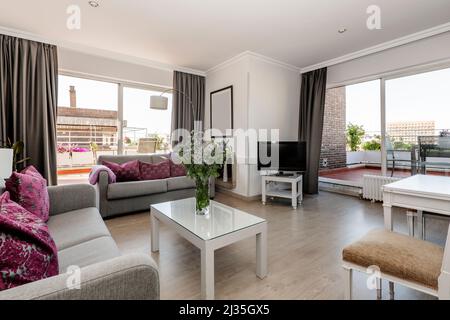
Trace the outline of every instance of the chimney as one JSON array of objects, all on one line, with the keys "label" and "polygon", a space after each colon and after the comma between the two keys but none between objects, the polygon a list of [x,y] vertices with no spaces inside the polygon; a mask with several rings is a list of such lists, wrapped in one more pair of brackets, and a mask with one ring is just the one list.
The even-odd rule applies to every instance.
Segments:
[{"label": "chimney", "polygon": [[70,86],[70,91],[69,89],[70,95],[70,107],[72,108],[76,108],[76,93],[75,86]]}]

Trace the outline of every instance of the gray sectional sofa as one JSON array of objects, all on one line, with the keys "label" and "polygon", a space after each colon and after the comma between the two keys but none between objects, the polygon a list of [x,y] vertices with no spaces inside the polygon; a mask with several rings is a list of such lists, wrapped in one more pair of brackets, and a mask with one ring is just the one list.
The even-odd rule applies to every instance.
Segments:
[{"label": "gray sectional sofa", "polygon": [[[156,203],[187,198],[195,196],[195,184],[193,180],[185,176],[181,177],[172,177],[167,179],[143,181],[121,182],[108,184],[108,176],[106,172],[101,172],[99,176],[99,180],[96,186],[99,194],[99,207],[102,217],[107,218],[117,215],[142,211],[150,210],[150,205]],[[151,154],[153,155],[129,155],[107,156],[103,155],[98,157],[98,164],[102,164],[103,161],[107,161],[121,164],[129,161],[136,160],[149,163],[158,163],[168,158],[170,155]],[[210,196],[214,198],[214,181],[212,180],[210,184]]]},{"label": "gray sectional sofa", "polygon": [[[150,256],[146,254],[121,255],[117,246],[110,234],[97,208],[96,190],[92,185],[78,185],[48,187],[50,199],[50,218],[48,222],[49,229],[58,249],[58,254],[60,274],[59,275],[0,292],[0,300],[7,299],[159,299],[159,276],[157,266]],[[80,268],[80,289],[69,289],[68,284],[72,283],[66,270],[71,266],[76,266]],[[0,188],[0,193],[4,192]]]}]

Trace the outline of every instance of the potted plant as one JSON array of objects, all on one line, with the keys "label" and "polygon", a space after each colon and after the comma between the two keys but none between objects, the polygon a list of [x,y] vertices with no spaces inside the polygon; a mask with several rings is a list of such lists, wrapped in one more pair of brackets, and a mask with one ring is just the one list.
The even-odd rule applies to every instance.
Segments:
[{"label": "potted plant", "polygon": [[226,157],[224,155],[227,151],[223,149],[223,146],[213,141],[204,141],[202,132],[193,132],[189,141],[183,142],[175,146],[172,156],[172,160],[176,163],[181,164],[185,167],[188,177],[192,178],[195,182],[196,186],[196,193],[195,197],[196,201],[196,213],[200,215],[208,214],[209,205],[210,201],[209,196],[209,182],[211,177],[215,178],[219,176],[219,172],[223,166],[223,162]]},{"label": "potted plant", "polygon": [[[23,153],[24,149],[24,141],[18,141],[12,144],[8,137],[7,141],[0,144],[0,158],[3,164],[3,159],[7,162],[7,166],[6,164],[5,169],[8,165],[12,171],[17,171],[18,165],[22,164],[31,159],[29,157],[19,160],[18,161],[19,155]],[[13,158],[9,161],[7,160]],[[9,175],[12,172],[10,171]]]},{"label": "potted plant", "polygon": [[9,177],[11,175],[13,166],[13,158],[14,150],[5,146],[1,146],[0,149],[0,179],[4,179]]}]

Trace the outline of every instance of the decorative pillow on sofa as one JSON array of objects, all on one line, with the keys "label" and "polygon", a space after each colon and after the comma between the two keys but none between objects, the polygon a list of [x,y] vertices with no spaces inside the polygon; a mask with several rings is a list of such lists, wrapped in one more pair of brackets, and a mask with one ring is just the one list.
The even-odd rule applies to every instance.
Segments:
[{"label": "decorative pillow on sofa", "polygon": [[172,161],[172,159],[170,159],[170,176],[173,177],[186,176],[187,173],[185,168],[184,165],[180,164],[177,164]]},{"label": "decorative pillow on sofa", "polygon": [[168,159],[163,161],[156,164],[153,164],[139,161],[140,169],[140,180],[148,180],[165,179],[170,177],[170,162]]},{"label": "decorative pillow on sofa", "polygon": [[19,172],[14,172],[9,179],[6,180],[5,184],[6,190],[10,192],[11,199],[30,212],[34,214],[45,222],[47,222],[49,217],[49,197],[47,187],[47,182],[37,170],[32,165]]},{"label": "decorative pillow on sofa", "polygon": [[58,274],[58,264],[57,249],[55,244],[49,233],[49,230],[44,221],[28,211],[15,202],[11,201],[9,192],[7,191],[0,196],[0,290],[8,289],[28,283],[50,277]]},{"label": "decorative pillow on sofa", "polygon": [[109,168],[116,176],[118,182],[137,181],[140,179],[140,175],[139,160],[134,160],[122,164],[106,161],[102,161],[102,164]]}]

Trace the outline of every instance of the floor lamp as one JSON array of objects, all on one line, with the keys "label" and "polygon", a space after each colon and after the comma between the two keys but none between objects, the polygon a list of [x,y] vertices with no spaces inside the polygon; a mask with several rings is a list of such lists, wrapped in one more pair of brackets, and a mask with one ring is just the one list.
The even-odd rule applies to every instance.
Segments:
[{"label": "floor lamp", "polygon": [[185,93],[177,89],[168,89],[164,91],[159,95],[154,95],[150,97],[150,108],[156,110],[167,110],[168,108],[168,98],[163,95],[169,92],[176,92],[181,94],[185,97],[189,104],[190,105],[191,113],[194,123],[194,131],[197,132],[201,130],[202,122],[203,121],[196,121],[195,118],[195,112],[193,103],[189,96]]}]

